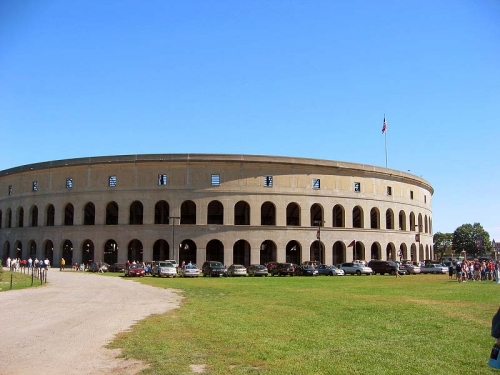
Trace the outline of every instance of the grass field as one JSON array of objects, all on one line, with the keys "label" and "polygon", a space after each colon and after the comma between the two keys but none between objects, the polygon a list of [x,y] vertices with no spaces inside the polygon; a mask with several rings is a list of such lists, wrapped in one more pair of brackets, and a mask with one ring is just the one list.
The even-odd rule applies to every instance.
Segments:
[{"label": "grass field", "polygon": [[27,288],[34,286],[40,286],[41,284],[40,280],[37,278],[32,279],[32,275],[26,271],[26,273],[6,271],[0,268],[0,292],[4,292],[10,290],[15,290]]},{"label": "grass field", "polygon": [[470,282],[462,284],[449,280],[447,275],[416,275],[402,277],[374,276],[317,277],[313,278],[301,277],[168,279],[144,278],[136,281],[158,287],[177,289],[185,298],[181,308],[163,315],[152,316],[134,326],[131,331],[120,334],[110,346],[123,349],[123,356],[144,360],[152,365],[143,374],[193,374],[190,365],[196,365],[204,369],[205,374],[472,374],[499,374],[486,364],[494,341],[490,336],[491,320],[499,305],[500,285],[490,282]]}]

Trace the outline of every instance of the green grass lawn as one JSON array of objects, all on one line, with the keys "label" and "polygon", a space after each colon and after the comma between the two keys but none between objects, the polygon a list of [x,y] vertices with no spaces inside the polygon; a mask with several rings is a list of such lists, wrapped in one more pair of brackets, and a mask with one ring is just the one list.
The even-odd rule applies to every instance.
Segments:
[{"label": "green grass lawn", "polygon": [[414,275],[401,278],[379,276],[309,277],[162,279],[147,277],[136,281],[158,287],[176,289],[185,297],[181,308],[162,315],[152,316],[138,323],[131,331],[120,334],[112,344],[112,348],[123,348],[123,356],[144,360],[152,365],[143,374],[191,374],[190,365],[205,365],[205,374],[463,374],[494,374],[499,372],[488,367],[487,362],[494,340],[490,336],[491,320],[499,305],[500,286],[492,282],[470,282],[462,284],[449,280],[447,275]]},{"label": "green grass lawn", "polygon": [[26,271],[26,273],[6,271],[2,270],[0,272],[0,292],[4,292],[10,290],[15,290],[27,288],[35,286],[40,286],[41,284],[40,280],[36,278],[32,279],[31,274]]}]

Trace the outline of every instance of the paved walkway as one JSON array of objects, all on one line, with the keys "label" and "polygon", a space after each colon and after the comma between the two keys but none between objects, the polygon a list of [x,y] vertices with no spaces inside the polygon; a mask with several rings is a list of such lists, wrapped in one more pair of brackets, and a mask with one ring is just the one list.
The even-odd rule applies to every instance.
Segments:
[{"label": "paved walkway", "polygon": [[134,374],[145,366],[141,363],[126,361],[116,358],[118,352],[103,348],[116,334],[127,329],[136,322],[151,314],[159,314],[178,307],[181,299],[174,291],[146,286],[131,280],[68,270],[61,273],[58,269],[50,269],[48,275],[49,284],[42,287],[0,293],[0,375],[47,374],[87,375],[100,374]]}]

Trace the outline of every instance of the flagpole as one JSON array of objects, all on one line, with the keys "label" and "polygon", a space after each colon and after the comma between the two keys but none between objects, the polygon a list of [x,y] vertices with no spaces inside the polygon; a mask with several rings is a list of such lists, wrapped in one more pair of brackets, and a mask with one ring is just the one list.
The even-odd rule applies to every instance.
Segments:
[{"label": "flagpole", "polygon": [[388,168],[388,164],[387,147],[387,126],[385,114],[384,112],[383,133],[384,131],[385,141],[385,154],[386,168]]}]

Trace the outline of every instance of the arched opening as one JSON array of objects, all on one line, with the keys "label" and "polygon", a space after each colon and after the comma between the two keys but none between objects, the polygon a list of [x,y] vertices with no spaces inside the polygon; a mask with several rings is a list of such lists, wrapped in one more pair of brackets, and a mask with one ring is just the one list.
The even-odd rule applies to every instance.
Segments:
[{"label": "arched opening", "polygon": [[332,263],[335,265],[339,265],[345,262],[346,262],[346,248],[344,243],[340,241],[336,241],[333,246],[332,252],[333,251],[332,259]]},{"label": "arched opening", "polygon": [[85,205],[84,210],[84,219],[83,224],[86,225],[95,225],[95,205],[91,202],[89,202]]},{"label": "arched opening", "polygon": [[374,242],[371,246],[371,251],[370,260],[380,260],[381,258],[381,248],[379,243],[378,242]]},{"label": "arched opening", "polygon": [[55,222],[55,209],[53,205],[51,204],[50,203],[47,207],[46,212],[46,226],[54,226]]},{"label": "arched opening", "polygon": [[62,245],[62,258],[64,258],[66,266],[67,265],[72,265],[73,263],[73,246],[71,241],[69,240],[65,240]]},{"label": "arched opening", "polygon": [[276,262],[277,260],[277,247],[275,243],[270,240],[266,240],[260,244],[260,264],[266,264],[269,262]]},{"label": "arched opening", "polygon": [[10,243],[9,241],[5,241],[2,248],[2,259],[4,263],[2,264],[6,264],[6,261],[9,256],[10,258]]},{"label": "arched opening", "polygon": [[317,240],[311,244],[310,249],[310,255],[309,260],[312,261],[318,261],[322,264],[324,263],[324,259],[325,259],[324,255],[325,251],[325,246],[321,241]]},{"label": "arched opening", "polygon": [[393,209],[387,209],[386,212],[386,229],[394,229],[394,214],[392,210]]},{"label": "arched opening", "polygon": [[[38,207],[35,205],[33,205],[30,210],[30,226],[33,227],[37,227],[38,225]],[[0,221],[1,223],[1,219]]]},{"label": "arched opening", "polygon": [[293,241],[288,242],[286,246],[286,262],[288,263],[301,264],[301,258],[302,248],[299,242],[295,240],[291,240]]},{"label": "arched opening", "polygon": [[268,202],[264,202],[261,206],[261,225],[276,225],[276,210],[275,206],[272,202],[266,201]]},{"label": "arched opening", "polygon": [[37,248],[36,242],[34,240],[30,240],[28,243],[29,255],[32,260],[33,260],[36,258]]},{"label": "arched opening", "polygon": [[118,225],[118,220],[119,208],[117,203],[113,201],[107,204],[106,209],[106,225]]},{"label": "arched opening", "polygon": [[396,261],[397,259],[397,255],[394,244],[392,243],[388,243],[386,247],[386,259],[389,260]]},{"label": "arched opening", "polygon": [[24,210],[21,206],[20,208],[19,206],[17,214],[18,221],[17,225],[20,229],[21,228],[24,226]]},{"label": "arched opening", "polygon": [[287,226],[299,226],[301,225],[300,216],[300,207],[297,203],[293,202],[287,205],[286,214],[286,218]]},{"label": "arched opening", "polygon": [[415,215],[413,212],[411,212],[409,217],[410,219],[410,231],[414,231],[416,230]]},{"label": "arched opening", "polygon": [[181,209],[181,215],[180,224],[196,224],[196,205],[193,201],[189,200],[182,202]]},{"label": "arched opening", "polygon": [[54,246],[52,241],[48,240],[45,243],[43,252],[42,259],[48,259],[50,264],[52,265],[53,264],[53,260]]},{"label": "arched opening", "polygon": [[6,226],[7,228],[11,228],[12,226],[12,212],[10,208],[7,210],[7,214],[6,217],[7,215],[6,221],[7,219]]},{"label": "arched opening", "polygon": [[247,241],[243,240],[238,240],[233,246],[233,263],[236,264],[241,264],[247,267],[251,264],[250,251],[251,250],[250,245]]},{"label": "arched opening", "polygon": [[380,229],[380,213],[378,209],[379,208],[372,208],[370,212],[370,225],[371,229]]},{"label": "arched opening", "polygon": [[353,261],[365,261],[365,247],[363,243],[361,242],[355,241],[353,245],[352,244],[353,250]]},{"label": "arched opening", "polygon": [[424,231],[423,222],[422,214],[419,214],[418,217],[418,232],[422,232]]},{"label": "arched opening", "polygon": [[22,253],[23,247],[21,242],[20,241],[16,241],[14,247],[16,251],[15,252],[15,258],[23,259]]},{"label": "arched opening", "polygon": [[207,208],[207,224],[216,225],[223,225],[224,212],[224,208],[221,202],[216,200],[210,202]]},{"label": "arched opening", "polygon": [[218,261],[222,263],[224,262],[224,247],[221,241],[215,239],[210,241],[209,241],[206,246],[206,260],[209,261]]},{"label": "arched opening", "polygon": [[162,239],[156,240],[153,246],[153,261],[172,259],[169,255],[169,245],[167,241]]},{"label": "arched opening", "polygon": [[139,201],[135,201],[130,205],[129,214],[129,225],[142,225],[143,223],[143,204]]},{"label": "arched opening", "polygon": [[406,215],[404,211],[402,209],[399,213],[399,230],[406,231]]},{"label": "arched opening", "polygon": [[234,213],[234,225],[250,225],[250,206],[247,202],[243,201],[240,201],[235,204]]},{"label": "arched opening", "polygon": [[412,255],[411,254],[409,259],[408,257],[408,251],[407,247],[405,243],[401,243],[399,249],[398,253],[398,257],[399,257],[405,260],[411,259],[413,261],[414,259]]},{"label": "arched opening", "polygon": [[142,262],[143,260],[143,249],[142,242],[136,239],[134,239],[128,244],[128,248],[127,257],[131,262],[135,261],[138,262]]},{"label": "arched opening", "polygon": [[187,265],[190,261],[192,264],[196,264],[197,260],[196,253],[197,255],[197,247],[195,242],[189,239],[186,239],[180,243],[179,250],[179,261],[180,263],[185,262]]},{"label": "arched opening", "polygon": [[[104,262],[111,265],[118,262],[118,246],[116,241],[111,239],[105,243],[104,248]],[[127,259],[130,260],[130,258]],[[96,261],[95,258],[94,261]]]},{"label": "arched opening", "polygon": [[169,222],[169,215],[170,217],[169,209],[169,205],[166,201],[163,200],[159,201],[155,204],[155,224],[168,224]]},{"label": "arched opening", "polygon": [[311,206],[310,213],[310,226],[318,226],[318,222],[319,224],[320,222],[322,227],[324,223],[323,216],[323,207],[319,204],[316,203]]},{"label": "arched opening", "polygon": [[343,206],[338,204],[334,206],[332,214],[332,226],[335,227],[345,227],[345,211]]},{"label": "arched opening", "polygon": [[364,227],[363,218],[363,211],[361,207],[360,206],[356,206],[353,210],[353,221],[352,226],[353,224],[353,228],[362,228]]},{"label": "arched opening", "polygon": [[72,226],[74,222],[74,206],[70,203],[69,203],[65,206],[64,213],[64,225],[67,226]]},{"label": "arched opening", "polygon": [[[94,245],[92,241],[88,239],[82,243],[82,263],[86,265],[87,265],[94,260]],[[111,262],[108,264],[112,264],[117,262]]]}]

